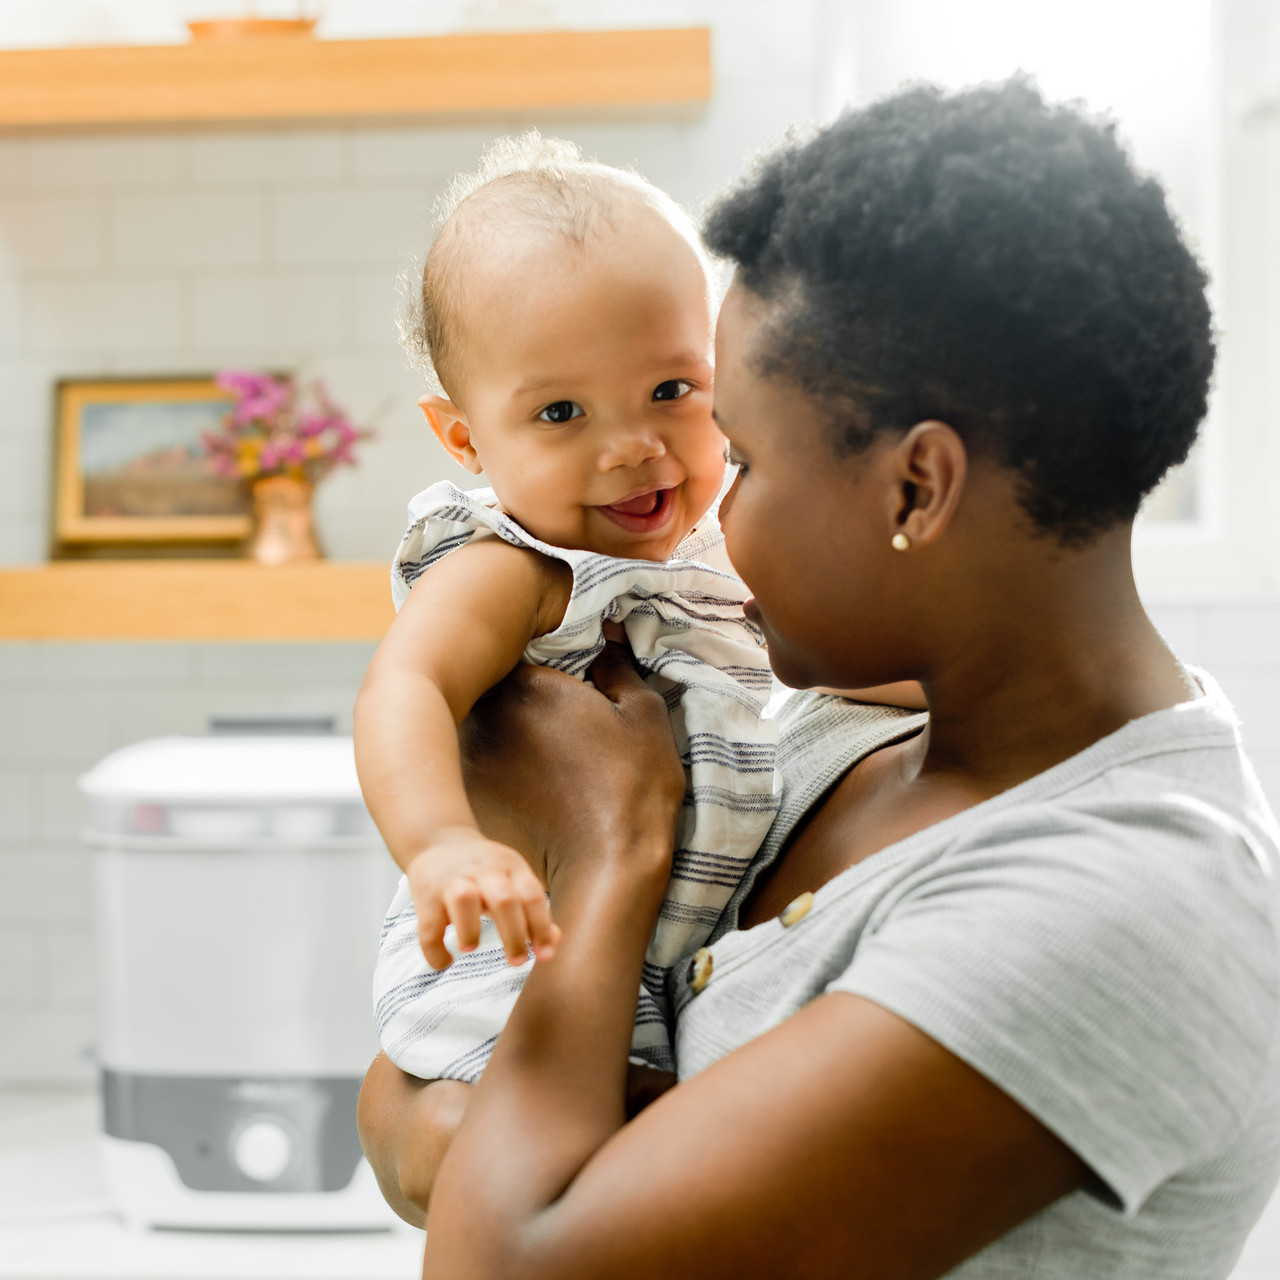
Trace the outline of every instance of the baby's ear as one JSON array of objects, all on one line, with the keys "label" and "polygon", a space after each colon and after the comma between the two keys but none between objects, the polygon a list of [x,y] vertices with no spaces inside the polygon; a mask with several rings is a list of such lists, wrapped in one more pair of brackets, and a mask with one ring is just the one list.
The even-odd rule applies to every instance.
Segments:
[{"label": "baby's ear", "polygon": [[462,411],[445,396],[429,394],[419,399],[418,403],[434,434],[444,448],[460,465],[473,474],[480,474],[483,469],[472,441],[470,428]]}]

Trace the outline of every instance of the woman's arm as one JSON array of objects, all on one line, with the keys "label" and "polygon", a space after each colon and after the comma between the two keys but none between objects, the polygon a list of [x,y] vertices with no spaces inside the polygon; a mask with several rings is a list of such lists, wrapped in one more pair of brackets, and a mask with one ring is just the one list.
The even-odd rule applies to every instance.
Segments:
[{"label": "woman's arm", "polygon": [[[586,1108],[536,1111],[554,1098],[539,1090],[527,1062],[517,1093],[513,1058],[483,1080],[437,1184],[424,1276],[624,1280],[657,1274],[665,1278],[864,1277],[880,1280],[933,1280],[1064,1194],[1085,1185],[1091,1175],[1078,1158],[1005,1094],[923,1034],[879,1006],[851,995],[825,995],[778,1027],[663,1097],[636,1120],[598,1140],[604,1121],[576,1127]],[[499,1106],[485,1115],[486,1095],[521,1099],[521,1123]],[[483,1181],[500,1151],[504,1178]],[[567,1130],[577,1138],[576,1148],[550,1138]]]},{"label": "woman's arm", "polygon": [[395,861],[409,875],[424,951],[433,968],[445,968],[452,958],[442,943],[445,927],[452,919],[464,947],[478,940],[481,907],[495,920],[512,959],[523,963],[528,939],[545,948],[554,938],[541,889],[515,852],[482,837],[464,789],[455,728],[481,695],[501,680],[518,662],[529,640],[559,624],[567,604],[571,578],[565,566],[492,537],[479,537],[430,568],[418,580],[371,662],[355,704],[355,747],[357,768],[365,801]]},{"label": "woman's arm", "polygon": [[882,1007],[852,995],[830,994],[662,1098],[627,1126],[623,1101],[627,1044],[641,959],[661,892],[658,851],[670,843],[670,821],[643,791],[658,765],[646,743],[661,740],[657,722],[641,705],[650,696],[615,665],[595,677],[612,700],[604,714],[582,701],[591,691],[557,694],[580,704],[558,717],[558,753],[582,792],[610,795],[628,820],[587,809],[567,840],[549,849],[548,874],[565,937],[554,961],[536,965],[441,1167],[431,1203],[424,1276],[463,1280],[610,1277],[872,1276],[906,1280],[934,1278],[1090,1177],[1087,1166],[1013,1100],[934,1041]]}]

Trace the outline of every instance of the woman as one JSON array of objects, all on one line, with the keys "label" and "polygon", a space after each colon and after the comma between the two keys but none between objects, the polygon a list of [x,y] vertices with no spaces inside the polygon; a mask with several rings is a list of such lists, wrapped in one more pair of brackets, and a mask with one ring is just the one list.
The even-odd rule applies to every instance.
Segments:
[{"label": "woman", "polygon": [[785,808],[708,950],[693,958],[675,993],[680,1083],[627,1123],[627,1046],[643,951],[662,895],[682,784],[661,705],[614,655],[597,664],[595,690],[533,671],[487,711],[471,753],[473,791],[493,832],[537,857],[565,938],[556,959],[535,968],[479,1086],[416,1085],[378,1061],[362,1098],[362,1132],[384,1187],[406,1214],[430,1200],[426,1277],[730,1277],[1201,1278],[1227,1275],[1275,1180],[1280,1156],[1276,832],[1217,687],[1178,665],[1142,611],[1129,564],[1130,527],[1141,500],[1193,443],[1213,357],[1202,273],[1179,239],[1157,185],[1136,175],[1109,133],[1017,83],[948,96],[917,89],[846,118],[770,160],[711,216],[709,243],[738,266],[717,333],[716,411],[741,470],[721,513],[731,557],[751,588],[776,673],[795,687],[856,687],[919,679],[931,709],[926,718],[800,694],[782,722]]}]

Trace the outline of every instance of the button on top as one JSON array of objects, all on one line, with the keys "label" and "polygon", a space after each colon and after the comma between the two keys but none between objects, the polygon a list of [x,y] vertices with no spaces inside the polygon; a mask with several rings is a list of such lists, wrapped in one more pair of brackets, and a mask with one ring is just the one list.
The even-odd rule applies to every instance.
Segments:
[{"label": "button on top", "polygon": [[695,953],[689,964],[687,972],[687,983],[693,992],[700,992],[707,984],[711,976],[713,965],[713,955],[709,948],[703,947]]},{"label": "button on top", "polygon": [[792,927],[808,914],[814,902],[814,896],[813,892],[805,891],[784,908],[778,918],[785,929]]}]

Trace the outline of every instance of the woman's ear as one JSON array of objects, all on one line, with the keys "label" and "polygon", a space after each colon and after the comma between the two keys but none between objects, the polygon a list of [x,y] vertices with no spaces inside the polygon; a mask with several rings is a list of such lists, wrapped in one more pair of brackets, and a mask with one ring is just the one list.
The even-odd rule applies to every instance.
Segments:
[{"label": "woman's ear", "polygon": [[958,433],[946,423],[936,420],[926,420],[915,425],[901,440],[895,450],[899,481],[891,535],[904,534],[910,547],[926,546],[940,537],[952,520],[964,489],[967,475],[967,450]]},{"label": "woman's ear", "polygon": [[418,403],[433,433],[444,448],[460,465],[473,474],[480,474],[483,469],[472,440],[471,430],[461,409],[445,396],[429,394],[420,398]]}]

